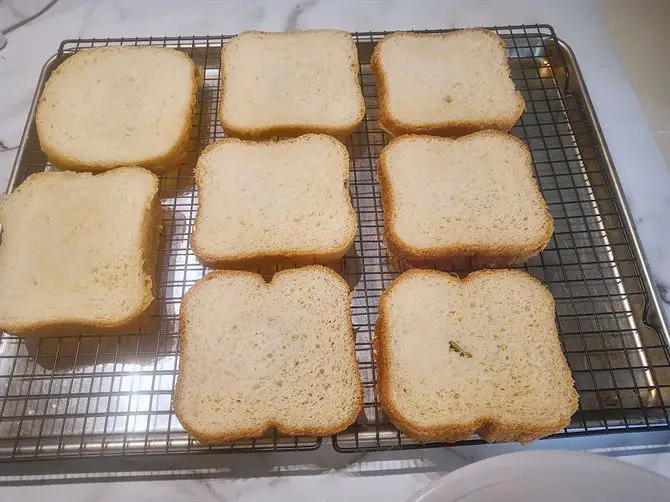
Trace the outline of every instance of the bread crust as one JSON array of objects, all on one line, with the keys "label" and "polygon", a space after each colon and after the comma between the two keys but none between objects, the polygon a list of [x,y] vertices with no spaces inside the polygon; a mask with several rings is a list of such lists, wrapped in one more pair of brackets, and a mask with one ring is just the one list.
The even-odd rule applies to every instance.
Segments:
[{"label": "bread crust", "polygon": [[475,271],[463,279],[451,274],[434,270],[424,270],[414,269],[406,272],[397,277],[382,294],[379,301],[379,314],[375,330],[375,337],[373,341],[374,354],[378,373],[378,392],[382,408],[396,428],[408,436],[420,442],[456,442],[466,440],[476,433],[487,442],[505,442],[514,441],[525,443],[559,432],[570,424],[571,417],[578,409],[578,397],[570,370],[564,357],[557,336],[556,345],[563,359],[558,380],[564,385],[572,390],[571,401],[566,409],[566,417],[557,417],[554,422],[547,424],[526,423],[521,426],[505,423],[488,416],[482,416],[472,421],[464,423],[447,423],[432,427],[425,427],[415,423],[405,415],[393,399],[390,386],[392,378],[388,317],[388,298],[393,289],[409,278],[415,276],[429,277],[434,276],[450,276],[452,280],[463,284],[484,275],[503,273],[523,276],[541,286],[545,292],[543,300],[554,308],[554,298],[542,283],[535,278],[521,271],[511,269],[494,271],[488,270]]},{"label": "bread crust", "polygon": [[[324,436],[334,434],[347,428],[355,421],[363,406],[363,387],[355,351],[355,337],[350,310],[347,309],[348,327],[352,342],[349,346],[349,350],[352,369],[358,377],[358,381],[356,401],[357,403],[350,416],[337,425],[330,428],[311,427],[295,428],[276,420],[268,420],[259,427],[244,429],[216,434],[201,433],[181,410],[181,402],[186,391],[181,384],[183,378],[178,378],[173,396],[173,403],[177,417],[184,428],[190,435],[202,442],[214,444],[242,439],[259,438],[274,427],[280,433],[295,436]],[[180,356],[179,361],[179,373],[180,377],[189,370],[184,361],[188,353],[188,326],[187,315],[191,299],[201,284],[216,278],[226,276],[241,276],[263,281],[265,280],[259,274],[247,271],[216,270],[210,273],[194,285],[183,297],[180,310],[179,337]],[[300,270],[316,270],[326,273],[339,282],[345,290],[349,291],[349,286],[341,276],[329,268],[318,265],[310,265]],[[295,269],[279,271],[273,276],[270,285],[281,275],[295,273]],[[352,296],[349,292],[349,303]]]},{"label": "bread crust", "polygon": [[[283,266],[290,265],[332,264],[343,257],[354,244],[357,228],[357,217],[348,193],[349,181],[349,157],[346,148],[336,139],[328,136],[307,134],[296,138],[282,140],[279,142],[292,143],[313,137],[317,137],[328,140],[341,149],[346,158],[343,164],[343,171],[344,188],[347,192],[347,207],[350,219],[347,233],[344,237],[340,246],[335,248],[316,251],[307,251],[297,248],[265,253],[253,253],[235,256],[219,256],[207,254],[198,243],[198,236],[200,231],[201,211],[197,211],[191,241],[191,247],[200,263],[210,268],[221,269],[253,269],[275,265]],[[202,190],[204,181],[200,164],[200,158],[210,150],[222,144],[229,143],[239,143],[271,146],[278,143],[274,141],[255,142],[233,138],[224,138],[208,145],[202,152],[195,170],[196,185],[198,189],[199,207],[201,208],[207,203]]]},{"label": "bread crust", "polygon": [[[471,134],[480,136],[503,137],[511,139],[520,145],[524,152],[528,175],[537,189],[537,203],[542,205],[544,209],[546,231],[533,242],[521,245],[487,246],[473,244],[458,246],[438,246],[424,249],[414,247],[408,244],[397,234],[395,221],[396,205],[393,194],[388,156],[391,145],[416,138],[425,138],[425,136],[409,135],[392,139],[381,152],[378,165],[378,173],[381,195],[381,200],[385,223],[383,235],[388,251],[390,263],[393,268],[414,267],[434,267],[448,269],[463,259],[470,259],[473,267],[501,267],[524,262],[540,253],[549,243],[554,230],[553,219],[540,192],[539,187],[533,175],[532,158],[526,145],[520,139],[503,132],[492,130],[488,130]],[[454,139],[444,138],[434,138],[439,141],[452,142],[467,141],[471,135]]]},{"label": "bread crust", "polygon": [[[161,202],[158,195],[159,183],[157,176],[152,175],[154,194],[141,225],[142,231],[143,269],[145,284],[143,299],[136,309],[128,313],[124,318],[109,322],[91,322],[79,319],[69,318],[34,323],[18,324],[5,324],[0,326],[0,330],[14,335],[30,337],[35,336],[46,337],[71,335],[90,334],[102,335],[107,334],[120,334],[136,331],[149,315],[154,301],[156,287],[154,277],[162,220]],[[24,183],[31,179],[37,179],[51,173],[41,172],[30,176]],[[138,169],[138,167],[122,167],[121,169]],[[105,172],[98,176],[106,176]]]},{"label": "bread crust", "polygon": [[[362,92],[359,92],[359,108],[357,118],[350,123],[337,126],[315,125],[306,123],[300,124],[281,123],[269,126],[249,128],[237,126],[224,112],[225,96],[225,91],[227,87],[225,65],[229,45],[225,43],[221,51],[220,96],[217,110],[223,129],[227,135],[235,138],[251,140],[268,139],[274,136],[287,137],[294,137],[309,133],[320,133],[337,137],[345,137],[350,135],[358,128],[364,117],[366,109]],[[357,56],[357,49],[353,40],[348,32],[337,30],[320,30],[301,30],[296,34],[309,33],[337,32],[350,38],[354,56],[351,59],[351,67],[352,77],[359,87],[359,64]],[[237,37],[252,35],[263,37],[290,36],[295,34],[267,32],[251,30],[240,33]]]},{"label": "bread crust", "polygon": [[525,109],[525,102],[519,91],[515,90],[517,105],[513,113],[506,117],[502,117],[498,120],[458,120],[415,124],[402,121],[391,114],[389,110],[389,83],[384,70],[381,52],[384,44],[390,40],[403,37],[418,38],[432,37],[446,39],[463,32],[480,32],[495,39],[500,46],[508,75],[510,74],[510,69],[504,54],[505,44],[501,37],[491,31],[481,28],[467,28],[462,30],[441,34],[427,34],[403,32],[397,32],[387,35],[381,40],[376,45],[371,58],[371,68],[376,82],[379,110],[379,123],[381,128],[393,136],[398,136],[408,134],[430,134],[440,136],[456,137],[487,129],[491,129],[508,132],[522,115]]},{"label": "bread crust", "polygon": [[[123,166],[140,166],[159,175],[180,163],[187,154],[194,115],[196,107],[196,96],[199,84],[200,75],[198,69],[190,57],[184,52],[174,49],[161,47],[160,50],[171,51],[187,61],[191,68],[192,75],[190,112],[184,116],[183,122],[179,124],[180,130],[178,139],[170,149],[165,152],[146,158],[141,158],[125,161],[121,164],[114,161],[103,161],[92,163],[77,158],[58,148],[45,140],[43,111],[46,106],[47,94],[51,78],[66,71],[68,66],[68,61],[83,53],[77,52],[58,66],[47,81],[39,99],[35,119],[38,137],[40,141],[40,147],[52,164],[58,169],[82,172],[101,172]],[[145,47],[123,47],[128,50],[143,50]]]}]

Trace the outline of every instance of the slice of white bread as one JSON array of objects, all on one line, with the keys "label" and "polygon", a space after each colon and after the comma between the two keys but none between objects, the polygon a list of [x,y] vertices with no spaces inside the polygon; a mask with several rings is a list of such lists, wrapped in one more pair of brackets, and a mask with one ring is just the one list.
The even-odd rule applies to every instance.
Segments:
[{"label": "slice of white bread", "polygon": [[383,409],[399,430],[418,440],[456,442],[477,434],[488,442],[514,441],[527,442],[559,431],[568,425],[578,403],[578,396],[558,338],[554,315],[554,301],[552,295],[540,282],[523,272],[515,270],[491,270],[475,272],[463,280],[444,272],[414,269],[401,275],[382,293],[375,336],[380,398]]},{"label": "slice of white bread", "polygon": [[376,45],[371,61],[378,93],[380,127],[394,135],[424,133],[448,136],[457,136],[485,129],[494,129],[507,132],[524,112],[525,103],[510,77],[510,71],[505,54],[505,45],[502,39],[494,33],[483,29],[466,29],[442,34],[396,33],[386,36]]},{"label": "slice of white bread", "polygon": [[161,212],[157,177],[144,168],[120,168],[95,176],[89,173],[47,172],[31,175],[14,192],[0,200],[0,222],[2,226],[2,240],[0,250],[0,330],[13,334],[53,335],[83,333],[120,333],[137,327],[148,311],[154,297],[154,270],[161,220]]},{"label": "slice of white bread", "polygon": [[341,431],[354,422],[362,407],[362,386],[355,353],[355,341],[350,312],[350,292],[347,283],[335,272],[322,265],[279,271],[268,284],[261,275],[243,271],[215,271],[196,283],[183,298],[180,313],[180,350],[179,373],[174,398],[177,417],[187,431],[202,441],[219,442],[260,436],[272,426],[289,435],[326,435]]},{"label": "slice of white bread", "polygon": [[219,104],[219,116],[225,132],[229,135],[249,139],[276,136],[294,136],[310,132],[346,136],[358,127],[365,113],[365,105],[358,78],[359,68],[356,46],[350,34],[340,30],[309,30],[289,33],[245,32],[235,37],[223,46],[221,57],[221,98]]},{"label": "slice of white bread", "polygon": [[349,157],[346,148],[338,141],[327,135],[305,135],[294,139],[261,143],[227,138],[209,145],[198,159],[195,175],[199,194],[199,206],[191,243],[192,249],[203,264],[215,268],[242,268],[276,263],[287,264],[329,263],[342,257],[353,243],[357,227],[355,214],[348,189]]},{"label": "slice of white bread", "polygon": [[456,139],[419,135],[408,135],[393,139],[380,153],[379,176],[385,224],[384,236],[392,263],[400,265],[449,267],[463,259],[470,259],[474,267],[507,265],[523,262],[539,253],[548,243],[553,232],[553,221],[533,176],[531,156],[525,144],[516,137],[497,131],[483,131]]},{"label": "slice of white bread", "polygon": [[186,53],[170,48],[117,46],[82,50],[71,56],[56,68],[47,81],[39,101],[36,114],[37,131],[41,148],[56,167],[76,171],[102,171],[121,166],[140,166],[159,173],[181,161],[187,150],[196,101],[197,73],[195,65]]}]

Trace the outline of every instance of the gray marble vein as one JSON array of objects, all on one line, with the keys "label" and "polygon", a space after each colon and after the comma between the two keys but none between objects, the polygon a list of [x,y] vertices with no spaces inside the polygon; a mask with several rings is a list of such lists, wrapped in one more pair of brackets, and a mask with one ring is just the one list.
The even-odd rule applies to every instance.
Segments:
[{"label": "gray marble vein", "polygon": [[295,31],[298,27],[299,18],[306,12],[318,4],[318,0],[307,0],[297,4],[290,13],[288,17],[283,31]]},{"label": "gray marble vein", "polygon": [[4,141],[0,141],[0,151],[10,151],[18,149],[19,145],[13,146],[8,146]]},{"label": "gray marble vein", "polygon": [[670,305],[670,289],[666,283],[665,282],[657,281],[657,283],[656,283],[660,298],[663,302],[669,305]]}]

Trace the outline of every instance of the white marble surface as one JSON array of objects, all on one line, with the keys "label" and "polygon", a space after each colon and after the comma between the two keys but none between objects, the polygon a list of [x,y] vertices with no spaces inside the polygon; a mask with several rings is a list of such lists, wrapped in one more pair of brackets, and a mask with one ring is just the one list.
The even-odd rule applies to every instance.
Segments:
[{"label": "white marble surface", "polygon": [[[664,163],[634,93],[625,76],[595,4],[589,1],[474,0],[470,1],[337,1],[333,0],[283,1],[204,1],[61,0],[42,17],[7,35],[8,43],[0,55],[0,186],[6,185],[41,67],[64,38],[122,36],[230,34],[249,29],[280,30],[321,27],[334,27],[354,31],[436,28],[544,22],[553,25],[559,35],[573,47],[582,69],[650,263],[653,275],[665,297],[670,296],[669,234],[665,221],[670,213],[670,172]],[[0,488],[0,500],[144,500],[274,500],[302,495],[312,500],[367,500],[371,499],[402,500],[440,475],[479,458],[507,451],[498,447],[474,447],[351,456],[336,454],[326,445],[313,456],[298,454],[243,456],[216,456],[205,470],[195,473],[203,479],[165,480],[173,474],[160,473],[151,481],[63,484],[44,486]],[[0,2],[0,29],[40,9],[47,0],[7,0]],[[620,457],[670,476],[670,452],[629,455]],[[557,447],[584,449],[594,446],[590,441],[561,442],[554,440],[538,443],[534,448]],[[58,475],[64,481],[79,471],[75,464],[69,464],[72,470]],[[36,482],[40,476],[12,478],[13,483]],[[135,479],[137,475],[128,471],[121,479]],[[630,440],[619,437],[620,446],[626,447]],[[662,437],[656,442],[667,443],[670,437]],[[21,475],[24,471],[14,469],[11,474]],[[34,465],[24,470],[34,474]]]},{"label": "white marble surface", "polygon": [[[177,476],[163,472],[155,472],[148,476],[141,476],[136,472],[126,472],[119,478],[91,479],[74,483],[66,481],[64,475],[48,484],[0,487],[0,500],[13,502],[18,500],[61,502],[116,502],[125,500],[167,502],[204,502],[250,500],[258,502],[303,499],[313,501],[338,501],[365,502],[381,500],[392,502],[409,500],[414,493],[454,470],[491,455],[487,447],[437,448],[420,452],[377,453],[362,455],[348,455],[334,454],[323,448],[316,453],[306,454],[224,456],[212,459],[209,469],[198,471],[197,475]],[[621,456],[618,459],[670,477],[670,453],[661,453]],[[503,452],[499,449],[492,454]]]}]

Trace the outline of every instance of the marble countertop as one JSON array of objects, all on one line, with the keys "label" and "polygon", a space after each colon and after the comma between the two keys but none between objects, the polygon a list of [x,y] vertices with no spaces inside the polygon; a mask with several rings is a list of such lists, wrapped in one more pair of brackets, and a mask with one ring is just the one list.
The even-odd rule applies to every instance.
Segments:
[{"label": "marble countertop", "polygon": [[[639,233],[653,275],[670,318],[670,245],[670,234],[665,223],[670,210],[670,172],[665,165],[639,103],[627,79],[594,1],[470,0],[370,0],[240,1],[116,0],[60,0],[42,16],[7,35],[7,45],[0,53],[0,187],[4,187],[9,177],[41,67],[56,50],[62,39],[84,37],[231,34],[250,29],[277,31],[308,28],[329,27],[355,31],[437,28],[548,22],[573,49],[583,73]],[[118,472],[104,484],[88,482],[110,466],[95,467],[95,461],[59,467],[56,484],[45,488],[46,480],[35,466],[13,467],[7,480],[13,484],[30,484],[34,486],[2,488],[1,500],[118,500],[128,497],[134,500],[274,500],[306,493],[312,500],[367,499],[405,500],[408,496],[442,474],[481,458],[521,447],[515,446],[478,446],[406,452],[359,455],[339,455],[326,445],[311,455],[297,454],[228,455],[194,461],[199,465],[179,466],[179,475],[157,464],[155,472],[142,465],[142,474],[137,473],[137,464],[126,460],[113,468]],[[630,441],[623,435],[607,444],[609,453],[670,476],[670,453],[662,446],[670,441],[668,434],[652,436],[650,450],[629,451]],[[0,30],[37,11],[49,2],[45,0],[7,0],[0,2]],[[532,448],[592,449],[603,445],[600,440],[554,440],[537,443]],[[120,482],[139,477],[143,479],[132,483]]]}]

